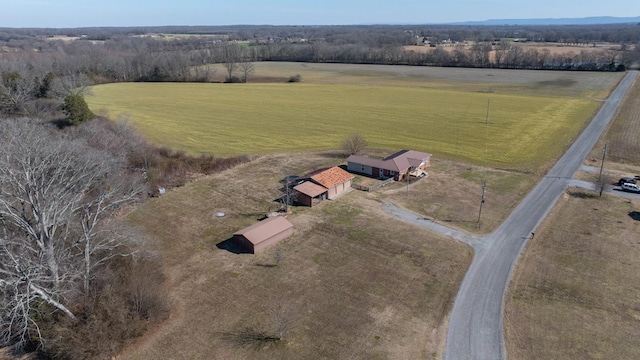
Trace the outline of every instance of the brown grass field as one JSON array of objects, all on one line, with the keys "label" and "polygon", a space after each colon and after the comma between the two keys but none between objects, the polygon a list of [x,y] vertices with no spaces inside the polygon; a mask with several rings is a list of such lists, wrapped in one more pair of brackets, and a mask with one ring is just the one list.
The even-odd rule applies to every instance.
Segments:
[{"label": "brown grass field", "polygon": [[[375,194],[354,191],[334,201],[326,201],[313,208],[296,208],[289,219],[295,226],[295,235],[258,255],[236,254],[217,247],[232,234],[278,206],[273,200],[278,196],[278,180],[289,174],[301,174],[314,168],[342,163],[343,158],[333,153],[298,156],[279,155],[264,157],[226,172],[203,178],[146,203],[129,217],[129,221],[141,225],[157,242],[151,245],[162,257],[168,279],[167,296],[173,308],[169,320],[129,347],[119,358],[126,359],[198,359],[435,359],[440,357],[445,338],[447,317],[457,289],[471,259],[471,251],[466,246],[402,223],[382,213]],[[273,333],[274,310],[283,306],[294,323],[284,343],[243,343],[242,338],[248,334]],[[218,210],[228,213],[223,219],[213,216]]]},{"label": "brown grass field", "polygon": [[[515,270],[505,306],[505,339],[509,359],[640,359],[640,346],[636,340],[640,334],[640,270],[640,202],[605,194],[600,198],[597,193],[573,189],[567,191],[550,215],[536,232],[535,239],[529,242]],[[609,156],[604,169],[610,183],[619,177],[640,173],[640,158],[637,151],[637,140],[640,136],[640,105],[638,98],[640,82],[636,81],[610,128],[593,150],[586,163],[592,166],[600,166],[603,145],[606,141]],[[587,180],[597,181],[597,174],[580,175]]]},{"label": "brown grass field", "polygon": [[508,359],[640,359],[640,346],[636,340],[640,332],[640,289],[637,285],[640,281],[640,242],[638,236],[640,220],[629,215],[640,210],[640,202],[607,195],[599,198],[597,193],[569,190],[564,196],[527,246],[515,270],[509,292],[506,297],[504,326]]}]

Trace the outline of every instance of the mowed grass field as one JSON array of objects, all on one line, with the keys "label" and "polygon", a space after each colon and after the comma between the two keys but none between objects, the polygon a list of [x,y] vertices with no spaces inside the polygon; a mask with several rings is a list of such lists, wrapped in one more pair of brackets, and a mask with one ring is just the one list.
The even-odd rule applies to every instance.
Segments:
[{"label": "mowed grass field", "polygon": [[[277,64],[271,67],[264,65],[256,66],[255,77],[260,83],[235,84],[147,83],[126,83],[95,86],[87,100],[93,111],[114,118],[127,113],[132,122],[153,142],[194,153],[210,153],[217,156],[250,155],[340,149],[342,140],[351,133],[359,133],[367,139],[371,147],[391,151],[406,148],[429,152],[441,157],[493,167],[526,171],[542,168],[563,151],[599,107],[600,101],[620,78],[621,74],[541,72],[497,70],[447,69],[451,78],[441,69],[420,68],[340,65]],[[304,83],[275,83],[287,73],[302,73]]]}]

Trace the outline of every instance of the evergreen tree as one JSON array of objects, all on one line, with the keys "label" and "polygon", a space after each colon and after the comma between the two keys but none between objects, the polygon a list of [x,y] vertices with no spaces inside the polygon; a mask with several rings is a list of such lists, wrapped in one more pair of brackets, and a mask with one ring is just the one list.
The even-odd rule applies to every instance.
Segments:
[{"label": "evergreen tree", "polygon": [[64,104],[62,109],[67,116],[68,123],[72,125],[76,125],[86,120],[93,118],[95,115],[92,113],[82,95],[78,94],[70,94],[65,97]]}]

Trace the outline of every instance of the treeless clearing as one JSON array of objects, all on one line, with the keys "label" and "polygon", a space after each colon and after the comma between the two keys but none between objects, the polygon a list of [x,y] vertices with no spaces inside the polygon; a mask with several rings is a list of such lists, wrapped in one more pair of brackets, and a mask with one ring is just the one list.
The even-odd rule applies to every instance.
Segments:
[{"label": "treeless clearing", "polygon": [[597,193],[570,189],[561,199],[548,218],[536,232],[535,238],[529,242],[515,270],[505,304],[505,339],[508,358],[513,359],[634,359],[640,358],[640,347],[636,340],[640,331],[640,289],[634,285],[640,283],[640,243],[637,235],[640,230],[639,212],[640,202],[604,195],[600,198]]},{"label": "treeless clearing", "polygon": [[[439,358],[444,343],[447,316],[457,289],[471,259],[471,251],[465,246],[397,221],[381,212],[379,204],[367,193],[354,191],[334,201],[325,201],[313,209],[296,207],[289,219],[296,227],[293,236],[257,255],[235,254],[216,246],[230,237],[233,232],[251,223],[264,214],[276,208],[278,181],[286,175],[300,175],[312,169],[341,163],[343,158],[337,153],[269,156],[210,177],[206,177],[148,202],[130,216],[129,221],[139,224],[155,238],[168,275],[167,294],[174,308],[169,320],[155,331],[129,348],[120,358],[127,359],[172,358],[253,359]],[[284,343],[266,342],[243,343],[242,338],[249,334],[274,332],[273,309],[282,305],[288,307],[293,323]],[[220,219],[213,215],[221,210],[228,215]]]},{"label": "treeless clearing", "polygon": [[626,96],[614,123],[611,126],[607,134],[604,138],[607,145],[607,157],[609,161],[640,165],[640,159],[638,155],[640,152],[640,142],[637,140],[640,139],[640,82],[636,81]]}]

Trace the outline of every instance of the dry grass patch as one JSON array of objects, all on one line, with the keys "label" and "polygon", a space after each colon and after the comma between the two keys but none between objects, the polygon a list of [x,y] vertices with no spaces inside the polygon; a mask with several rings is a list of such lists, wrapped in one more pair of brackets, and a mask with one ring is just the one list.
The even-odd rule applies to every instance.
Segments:
[{"label": "dry grass patch", "polygon": [[[537,178],[527,174],[490,169],[433,158],[431,166],[428,170],[429,176],[410,185],[408,191],[405,183],[397,183],[388,185],[376,191],[379,196],[445,225],[476,233],[489,233],[499,226],[511,211],[535,184]],[[486,180],[485,201],[480,219],[480,227],[478,221],[482,191],[482,186]]]},{"label": "dry grass patch", "polygon": [[610,161],[631,164],[640,166],[640,160],[638,156],[640,152],[640,142],[637,141],[640,137],[640,81],[636,80],[626,95],[616,116],[604,140],[607,144],[607,159]]},{"label": "dry grass patch", "polygon": [[[301,174],[312,169],[340,163],[332,153],[298,156],[268,156],[217,175],[203,178],[147,203],[129,218],[154,235],[165,261],[165,270],[168,275],[167,295],[173,305],[172,316],[165,324],[123,353],[122,359],[175,358],[249,359],[339,359],[438,358],[446,332],[446,318],[459,285],[471,259],[471,252],[467,247],[397,221],[381,212],[378,205],[361,192],[353,192],[335,201],[326,201],[313,208],[296,208],[289,219],[295,226],[295,235],[258,255],[235,254],[216,247],[235,231],[255,221],[258,217],[277,206],[272,200],[278,196],[278,181],[287,175]],[[282,316],[288,320],[283,341],[273,340],[279,332]],[[219,219],[213,215],[218,211],[225,211],[228,215]]]},{"label": "dry grass patch", "polygon": [[601,198],[594,192],[570,189],[563,197],[529,243],[518,264],[506,298],[505,327],[507,353],[511,359],[640,359],[640,347],[636,340],[640,332],[640,288],[633,285],[640,283],[640,242],[637,235],[640,230],[640,202],[605,195]]}]

